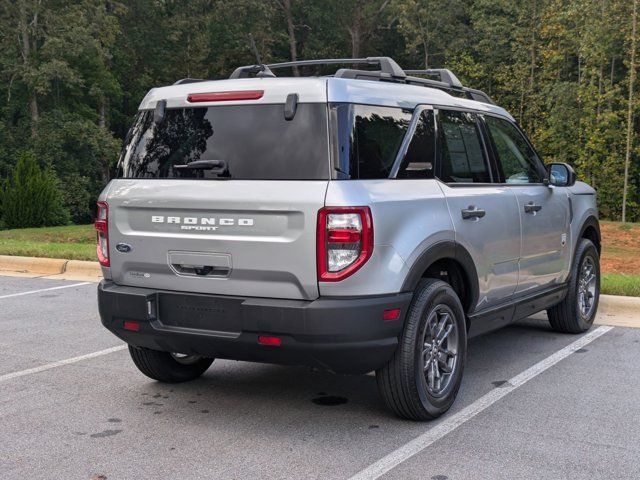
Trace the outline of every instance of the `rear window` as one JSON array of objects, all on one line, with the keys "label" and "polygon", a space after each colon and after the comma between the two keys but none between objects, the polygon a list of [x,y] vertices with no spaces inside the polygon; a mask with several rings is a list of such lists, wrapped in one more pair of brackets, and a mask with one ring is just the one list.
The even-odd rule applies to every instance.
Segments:
[{"label": "rear window", "polygon": [[331,116],[336,132],[336,136],[333,142],[335,177],[339,179],[383,179],[388,177],[412,117],[412,111],[399,108],[353,104],[332,104],[331,109]]},{"label": "rear window", "polygon": [[[284,105],[266,105],[262,104],[167,109],[165,119],[159,124],[154,123],[152,110],[139,112],[126,140],[118,167],[118,178],[183,178],[269,180],[312,180],[329,178],[327,104],[298,104],[296,116],[288,122],[284,117]],[[210,161],[216,168],[184,168],[189,162]]]}]

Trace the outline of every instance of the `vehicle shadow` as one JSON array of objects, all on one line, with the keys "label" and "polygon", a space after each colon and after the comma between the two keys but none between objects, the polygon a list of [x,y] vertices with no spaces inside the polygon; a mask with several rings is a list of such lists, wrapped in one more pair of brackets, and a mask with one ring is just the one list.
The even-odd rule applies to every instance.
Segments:
[{"label": "vehicle shadow", "polygon": [[[208,372],[196,381],[170,386],[157,383],[142,383],[139,390],[150,413],[158,415],[179,415],[181,422],[199,424],[233,422],[237,428],[251,429],[255,423],[268,417],[270,425],[293,435],[299,435],[301,425],[318,421],[327,428],[342,426],[346,423],[372,429],[387,421],[419,424],[403,421],[388,413],[378,395],[374,375],[339,375],[303,367],[294,367],[216,360]],[[509,379],[554,352],[575,340],[575,336],[558,334],[552,331],[543,317],[538,316],[517,323],[492,333],[470,340],[464,380],[457,400],[451,411],[457,411],[492,389],[505,384]]]}]

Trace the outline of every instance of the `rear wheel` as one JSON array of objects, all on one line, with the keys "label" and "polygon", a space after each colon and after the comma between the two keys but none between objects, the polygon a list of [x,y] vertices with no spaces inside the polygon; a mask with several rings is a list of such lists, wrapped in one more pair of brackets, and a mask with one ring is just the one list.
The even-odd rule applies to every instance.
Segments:
[{"label": "rear wheel", "polygon": [[389,363],[375,373],[379,391],[386,405],[399,416],[414,420],[427,420],[435,418],[447,411],[454,401],[461,383],[466,355],[466,326],[463,308],[456,294],[450,286],[443,281],[432,279],[425,279],[417,286],[405,323],[405,327],[397,349]]},{"label": "rear wheel", "polygon": [[167,383],[177,383],[192,380],[200,376],[209,368],[214,359],[197,356],[175,353],[163,352],[140,347],[135,347],[129,344],[129,351],[132,359],[137,368],[145,375],[155,380]]},{"label": "rear wheel", "polygon": [[594,244],[589,239],[581,239],[576,252],[572,268],[567,295],[561,303],[547,310],[549,321],[554,330],[564,333],[581,333],[587,331],[593,323],[596,315],[599,301],[600,285],[600,269],[598,252]]}]

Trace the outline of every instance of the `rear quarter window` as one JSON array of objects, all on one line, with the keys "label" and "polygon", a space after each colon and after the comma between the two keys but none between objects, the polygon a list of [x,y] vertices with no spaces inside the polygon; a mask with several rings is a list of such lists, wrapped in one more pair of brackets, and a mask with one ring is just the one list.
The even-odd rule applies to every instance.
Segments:
[{"label": "rear quarter window", "polygon": [[388,178],[399,149],[412,117],[412,111],[400,108],[352,104],[332,104],[331,109],[332,128],[336,131],[334,150],[334,167],[337,172],[337,179],[381,179]]}]

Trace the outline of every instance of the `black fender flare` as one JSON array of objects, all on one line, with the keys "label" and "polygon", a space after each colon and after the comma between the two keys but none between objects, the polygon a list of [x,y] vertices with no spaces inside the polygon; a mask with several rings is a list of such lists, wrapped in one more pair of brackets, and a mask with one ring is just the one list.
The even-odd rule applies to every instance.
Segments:
[{"label": "black fender flare", "polygon": [[467,277],[470,296],[469,303],[469,314],[473,311],[478,301],[479,291],[477,270],[470,254],[462,245],[450,240],[438,242],[432,245],[423,252],[410,267],[402,286],[402,291],[407,292],[414,291],[424,272],[434,263],[439,260],[446,259],[452,259],[457,261],[461,265],[465,275]]},{"label": "black fender flare", "polygon": [[600,230],[599,221],[596,216],[590,214],[585,220],[580,228],[580,232],[578,236],[575,241],[575,246],[574,251],[577,247],[578,243],[583,236],[588,227],[593,227],[596,233],[598,242],[596,246],[599,254],[601,254],[601,235]]}]

